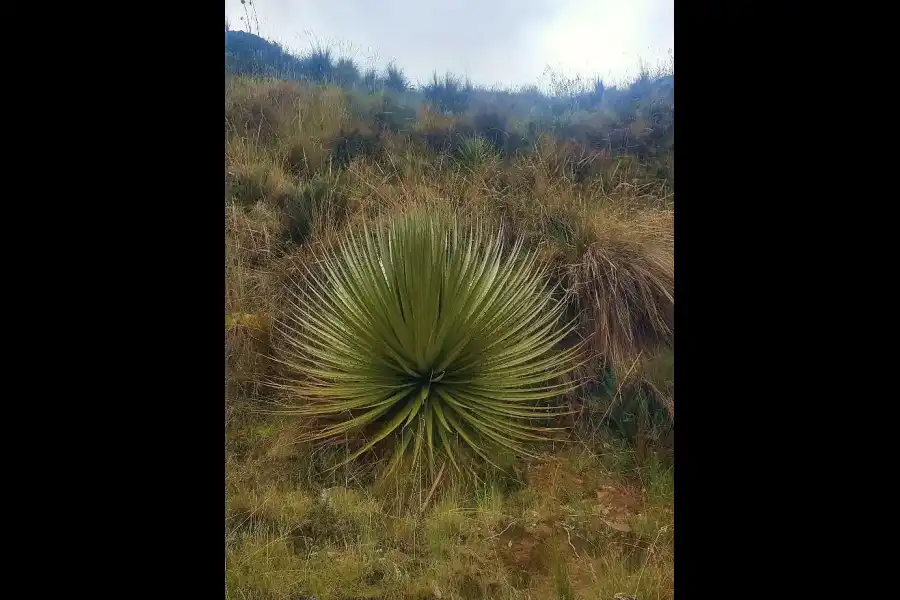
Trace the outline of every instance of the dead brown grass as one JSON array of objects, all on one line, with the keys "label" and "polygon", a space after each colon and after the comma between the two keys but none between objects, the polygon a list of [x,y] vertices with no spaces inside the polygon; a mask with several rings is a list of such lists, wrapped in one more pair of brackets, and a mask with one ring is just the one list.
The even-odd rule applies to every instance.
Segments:
[{"label": "dead brown grass", "polygon": [[643,209],[626,216],[619,210],[600,209],[591,211],[581,222],[581,257],[563,267],[564,279],[582,313],[583,332],[588,335],[593,349],[622,378],[640,356],[654,353],[658,348],[674,345],[674,267],[671,212]]}]

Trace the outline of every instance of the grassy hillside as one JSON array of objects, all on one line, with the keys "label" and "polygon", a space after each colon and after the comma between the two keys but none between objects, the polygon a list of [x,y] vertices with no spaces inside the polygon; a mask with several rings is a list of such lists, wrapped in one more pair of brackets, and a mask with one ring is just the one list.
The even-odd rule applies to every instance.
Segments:
[{"label": "grassy hillside", "polygon": [[[636,596],[642,600],[673,598],[674,257],[674,88],[672,72],[642,74],[631,86],[616,88],[557,79],[555,93],[477,89],[449,75],[420,88],[411,89],[398,68],[368,74],[323,52],[259,61],[258,55],[273,50],[246,36],[240,43],[258,44],[252,61],[232,37],[226,41],[225,119],[226,367],[226,577],[228,598],[289,599],[595,599]],[[391,221],[415,208],[450,211],[464,222],[488,223],[541,256],[576,328],[566,345],[584,339],[587,359],[571,377],[583,385],[558,401],[574,411],[556,424],[567,427],[565,438],[535,446],[536,458],[506,457],[503,471],[485,470],[480,480],[408,471],[380,478],[386,454],[374,451],[334,469],[362,443],[358,435],[323,445],[304,441],[312,423],[277,411],[303,401],[268,383],[290,375],[282,359],[289,340],[273,324],[284,317],[291,291],[317,262],[364,222]]]}]

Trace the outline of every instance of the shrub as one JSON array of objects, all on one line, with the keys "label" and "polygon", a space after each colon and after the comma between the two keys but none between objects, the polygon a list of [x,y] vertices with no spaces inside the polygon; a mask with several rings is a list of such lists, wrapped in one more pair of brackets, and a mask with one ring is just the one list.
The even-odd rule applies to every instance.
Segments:
[{"label": "shrub", "polygon": [[375,94],[379,88],[380,82],[378,75],[377,70],[373,68],[368,68],[365,72],[362,79],[363,87],[371,94]]},{"label": "shrub", "polygon": [[360,156],[377,157],[381,152],[383,148],[381,137],[377,133],[373,134],[362,132],[358,128],[348,132],[343,132],[334,142],[332,148],[332,155],[337,165],[345,169],[355,157]]},{"label": "shrub", "polygon": [[596,431],[602,426],[634,446],[636,464],[641,464],[651,456],[670,460],[674,455],[674,350],[662,349],[641,363],[636,376],[619,380],[610,368],[603,371],[592,394],[588,398],[586,404],[588,423]]},{"label": "shrub", "polygon": [[474,89],[471,83],[467,81],[463,83],[461,79],[448,72],[441,80],[435,72],[431,82],[424,87],[424,94],[427,101],[442,112],[448,112],[454,114],[462,114],[468,109]]},{"label": "shrub", "polygon": [[352,60],[348,58],[341,58],[335,65],[333,71],[333,83],[345,87],[354,87],[360,80],[360,73],[358,68]]},{"label": "shrub", "polygon": [[330,48],[316,48],[306,56],[300,60],[299,70],[302,76],[315,83],[324,83],[332,81],[335,71],[335,66]]},{"label": "shrub", "polygon": [[502,115],[494,111],[477,113],[472,120],[475,131],[498,152],[502,152],[506,146],[510,136],[507,132],[508,126],[506,118]]},{"label": "shrub", "polygon": [[386,67],[385,87],[386,89],[397,92],[405,92],[410,88],[409,81],[403,71],[392,62]]},{"label": "shrub", "polygon": [[521,242],[504,252],[502,232],[491,233],[483,227],[464,227],[453,218],[415,211],[350,236],[295,288],[290,308],[278,326],[289,348],[282,362],[291,374],[283,387],[299,404],[294,413],[305,417],[344,417],[318,428],[308,439],[333,439],[353,431],[366,430],[368,441],[347,459],[351,461],[391,436],[396,444],[389,472],[410,452],[414,464],[426,453],[431,471],[438,453],[459,470],[472,467],[473,452],[495,467],[491,451],[529,455],[524,443],[543,440],[556,429],[539,422],[566,411],[545,401],[573,390],[574,384],[560,382],[561,376],[575,368],[571,361],[580,351],[580,345],[557,351],[556,345],[572,331],[572,324],[559,324],[565,305],[553,298],[553,291],[534,254],[524,254]]},{"label": "shrub", "polygon": [[288,223],[286,231],[287,239],[294,244],[300,244],[307,240],[317,225],[329,225],[343,221],[346,211],[346,199],[338,182],[335,178],[322,174],[316,174],[313,178],[302,185],[294,195],[287,199],[284,209],[287,217]]},{"label": "shrub", "polygon": [[414,109],[401,103],[389,93],[384,93],[370,108],[369,117],[378,131],[390,130],[396,133],[411,130],[415,121],[416,113]]}]

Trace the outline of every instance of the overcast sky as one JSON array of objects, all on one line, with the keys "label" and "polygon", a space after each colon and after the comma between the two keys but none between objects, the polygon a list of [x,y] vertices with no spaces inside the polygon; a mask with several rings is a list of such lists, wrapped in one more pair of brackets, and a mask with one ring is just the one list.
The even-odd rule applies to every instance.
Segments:
[{"label": "overcast sky", "polygon": [[[351,56],[359,65],[383,67],[392,58],[414,82],[428,80],[434,70],[469,76],[474,83],[512,85],[539,83],[547,66],[569,75],[600,76],[611,82],[620,81],[637,71],[640,59],[652,65],[667,59],[669,49],[674,50],[674,0],[254,0],[261,35],[295,51],[304,51],[317,43],[331,46],[337,54]],[[225,13],[232,29],[248,30],[241,18],[245,11],[238,0],[225,0]]]}]

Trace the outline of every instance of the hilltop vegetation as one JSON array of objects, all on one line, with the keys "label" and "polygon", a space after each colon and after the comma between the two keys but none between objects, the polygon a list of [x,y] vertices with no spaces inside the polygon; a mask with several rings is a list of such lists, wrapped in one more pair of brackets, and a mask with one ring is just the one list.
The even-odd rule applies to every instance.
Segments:
[{"label": "hilltop vegetation", "polygon": [[[226,31],[225,127],[226,361],[226,577],[228,598],[334,599],[606,599],[622,593],[646,600],[673,597],[674,331],[674,71],[643,72],[627,87],[555,77],[548,89],[486,90],[448,74],[414,87],[397,65],[367,72],[321,48],[299,58],[252,34]],[[477,226],[496,233],[505,258],[515,242],[537,257],[572,332],[560,341],[560,351],[582,344],[578,368],[563,376],[553,403],[569,415],[541,414],[567,433],[514,454],[489,453],[502,469],[478,468],[476,478],[458,477],[452,467],[413,462],[385,477],[394,445],[366,447],[381,426],[344,431],[324,446],[308,438],[322,427],[302,394],[322,393],[322,364],[349,369],[361,379],[388,376],[394,350],[378,351],[381,370],[361,369],[348,341],[328,336],[352,330],[368,361],[377,344],[358,328],[388,294],[346,272],[347,313],[322,303],[330,287],[312,287],[309,273],[325,274],[340,245],[367,227],[416,241],[416,255],[439,265],[426,242],[391,225],[418,222],[418,215],[451,215],[461,227]],[[501,324],[508,305],[529,306],[533,285],[523,283],[483,321]],[[472,426],[522,431],[504,421],[483,421],[473,412]],[[342,397],[368,399],[367,387],[354,384],[340,388]],[[418,327],[409,334],[417,357],[429,355]],[[295,352],[312,338],[323,362]],[[411,452],[419,443],[397,428],[397,441]],[[445,373],[430,373],[423,389],[445,384]],[[295,337],[306,322],[319,329],[319,337]],[[404,404],[405,416],[432,412]],[[417,294],[413,278],[400,294]],[[300,409],[301,416],[278,412],[286,407]],[[497,257],[483,253],[487,271]],[[505,368],[513,379],[519,362]],[[452,327],[471,326],[461,318]]]},{"label": "hilltop vegetation", "polygon": [[[373,68],[363,71],[349,58],[336,58],[329,48],[314,49],[302,57],[294,56],[276,44],[249,33],[227,31],[226,36],[226,64],[228,72],[239,75],[342,87],[367,114],[360,114],[362,123],[407,135],[414,133],[420,107],[427,106],[430,113],[461,118],[432,127],[458,139],[477,133],[498,150],[510,155],[533,146],[542,133],[573,143],[586,152],[603,150],[614,155],[630,155],[654,164],[654,176],[665,178],[671,188],[674,184],[674,57],[666,67],[643,68],[634,80],[625,86],[611,86],[598,79],[570,78],[550,72],[544,91],[533,85],[514,90],[480,88],[450,73],[439,75],[436,71],[429,81],[414,87],[400,67],[391,62],[381,72]],[[438,143],[451,143],[449,139],[433,140],[436,150],[447,150]]]}]

